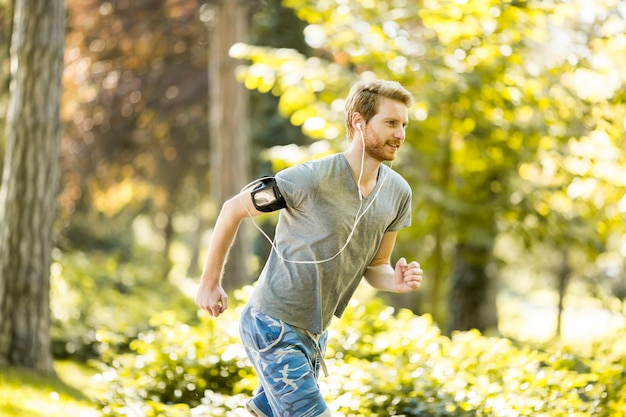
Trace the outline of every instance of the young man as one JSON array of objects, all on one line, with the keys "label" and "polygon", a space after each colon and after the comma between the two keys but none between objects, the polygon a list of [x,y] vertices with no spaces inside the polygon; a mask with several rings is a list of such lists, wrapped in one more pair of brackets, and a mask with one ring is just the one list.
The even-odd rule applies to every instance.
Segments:
[{"label": "young man", "polygon": [[251,414],[259,417],[280,416],[331,416],[317,384],[320,367],[326,371],[323,360],[328,328],[334,315],[340,318],[362,277],[376,289],[407,293],[420,287],[423,273],[418,262],[407,263],[403,257],[392,266],[390,260],[398,230],[411,224],[411,190],[407,182],[383,162],[393,160],[404,141],[412,95],[397,82],[376,80],[356,82],[346,99],[346,124],[349,146],[345,152],[285,169],[272,178],[261,180],[254,190],[244,190],[224,204],[216,222],[195,303],[216,318],[228,307],[227,297],[220,283],[224,264],[240,223],[246,217],[280,209],[272,251],[262,271],[256,288],[242,314],[240,329],[246,351],[259,376],[260,384],[254,398],[246,404]]}]

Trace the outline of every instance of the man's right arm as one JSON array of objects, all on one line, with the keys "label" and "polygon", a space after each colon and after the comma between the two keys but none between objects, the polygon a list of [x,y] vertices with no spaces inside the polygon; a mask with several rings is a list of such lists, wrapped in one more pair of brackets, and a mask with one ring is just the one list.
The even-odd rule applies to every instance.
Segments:
[{"label": "man's right arm", "polygon": [[252,201],[250,191],[246,190],[231,198],[224,203],[219,214],[211,237],[199,287],[196,296],[196,305],[207,312],[212,316],[217,317],[228,308],[228,301],[227,296],[221,285],[221,281],[224,265],[240,224],[243,219],[249,215],[256,216],[264,213],[256,209]]}]

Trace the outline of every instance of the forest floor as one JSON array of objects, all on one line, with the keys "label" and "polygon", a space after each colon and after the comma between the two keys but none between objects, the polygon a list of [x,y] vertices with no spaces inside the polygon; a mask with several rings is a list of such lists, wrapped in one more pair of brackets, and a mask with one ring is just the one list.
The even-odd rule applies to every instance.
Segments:
[{"label": "forest floor", "polygon": [[103,388],[98,386],[94,381],[96,371],[86,366],[64,361],[55,362],[57,377],[40,375],[27,370],[14,368],[4,368],[0,374],[0,417],[96,417],[101,415],[93,401]]}]

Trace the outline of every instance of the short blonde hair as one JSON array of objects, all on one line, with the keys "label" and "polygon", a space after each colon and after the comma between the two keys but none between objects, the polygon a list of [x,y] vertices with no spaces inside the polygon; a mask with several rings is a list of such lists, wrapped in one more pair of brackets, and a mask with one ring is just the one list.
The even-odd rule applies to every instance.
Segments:
[{"label": "short blonde hair", "polygon": [[352,124],[352,118],[355,113],[361,114],[366,123],[377,114],[379,108],[380,98],[383,97],[402,102],[408,107],[412,107],[413,101],[412,94],[399,83],[394,81],[378,80],[369,80],[367,81],[358,81],[352,87],[345,102],[345,122],[348,139],[352,140],[354,134],[354,130]]}]

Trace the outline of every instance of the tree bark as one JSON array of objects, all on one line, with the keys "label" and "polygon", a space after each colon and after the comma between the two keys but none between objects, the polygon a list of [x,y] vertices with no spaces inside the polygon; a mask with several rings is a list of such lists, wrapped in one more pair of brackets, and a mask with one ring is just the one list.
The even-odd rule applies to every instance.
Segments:
[{"label": "tree bark", "polygon": [[27,367],[46,373],[54,373],[51,346],[49,296],[51,253],[53,242],[53,228],[57,212],[57,198],[59,190],[59,156],[62,131],[60,116],[60,103],[62,88],[63,53],[65,29],[65,9],[63,0],[16,0],[14,6],[14,28],[11,41],[11,84],[7,120],[7,146],[0,195],[0,362]]},{"label": "tree bark", "polygon": [[449,332],[457,330],[464,331],[472,329],[476,329],[482,332],[489,329],[497,329],[497,315],[495,289],[486,272],[491,253],[491,249],[485,246],[473,245],[465,243],[457,245],[457,251],[451,277],[450,298],[449,296],[450,312]]},{"label": "tree bark", "polygon": [[[9,73],[9,69],[7,65],[0,65],[0,180],[4,162],[5,150],[6,111],[9,94],[9,84],[10,78]],[[10,52],[10,41],[13,23],[12,15],[13,9],[13,0],[5,3],[0,0],[0,14],[3,18],[0,22],[0,63],[9,62]]]},{"label": "tree bark", "polygon": [[[246,41],[248,34],[248,1],[236,0],[222,0],[213,5],[214,17],[209,23],[209,99],[210,125],[209,130],[211,150],[211,192],[214,200],[220,207],[225,200],[234,195],[250,180],[250,140],[248,106],[248,97],[245,87],[235,79],[235,71],[239,61],[229,57],[229,51],[233,44]],[[228,292],[251,282],[250,274],[247,265],[252,251],[252,247],[245,223],[242,223],[224,271],[224,287]]]}]

